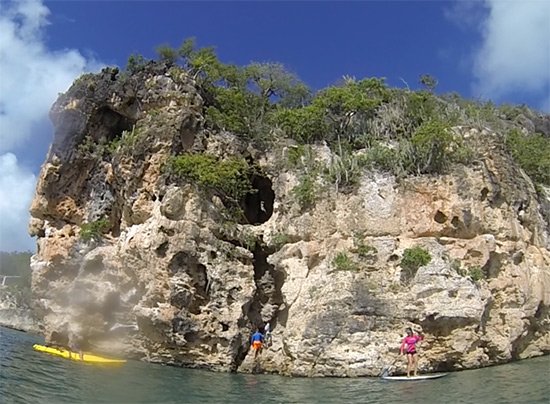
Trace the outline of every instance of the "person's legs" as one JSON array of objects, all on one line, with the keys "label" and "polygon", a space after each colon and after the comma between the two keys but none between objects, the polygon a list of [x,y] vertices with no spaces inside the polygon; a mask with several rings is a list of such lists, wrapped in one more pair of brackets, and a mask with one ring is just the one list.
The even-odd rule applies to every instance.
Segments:
[{"label": "person's legs", "polygon": [[410,377],[410,373],[412,369],[413,363],[413,355],[411,354],[407,354],[407,377]]},{"label": "person's legs", "polygon": [[414,376],[417,376],[418,357],[418,354],[414,354],[413,357],[414,372]]},{"label": "person's legs", "polygon": [[254,342],[253,345],[253,349],[254,347],[255,353],[254,358],[256,358],[260,352],[262,343],[258,342]]}]

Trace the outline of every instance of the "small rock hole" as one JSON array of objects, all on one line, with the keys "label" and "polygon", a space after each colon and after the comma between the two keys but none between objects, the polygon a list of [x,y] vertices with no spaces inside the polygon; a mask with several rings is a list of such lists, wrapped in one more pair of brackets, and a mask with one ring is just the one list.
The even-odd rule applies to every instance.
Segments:
[{"label": "small rock hole", "polygon": [[155,253],[156,251],[157,256],[161,257],[165,257],[168,249],[169,245],[168,241],[166,241],[156,248]]},{"label": "small rock hole", "polygon": [[440,211],[438,210],[434,217],[434,220],[438,223],[442,224],[446,222],[448,220],[447,216]]}]

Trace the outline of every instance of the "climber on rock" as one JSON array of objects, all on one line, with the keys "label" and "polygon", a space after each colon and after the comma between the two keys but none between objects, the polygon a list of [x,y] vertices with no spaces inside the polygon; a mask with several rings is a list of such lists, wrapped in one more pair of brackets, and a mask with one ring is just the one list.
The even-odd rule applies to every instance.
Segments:
[{"label": "climber on rock", "polygon": [[259,328],[257,328],[255,333],[252,335],[251,340],[251,348],[255,350],[254,358],[256,359],[262,348],[264,339],[264,335],[261,333]]}]

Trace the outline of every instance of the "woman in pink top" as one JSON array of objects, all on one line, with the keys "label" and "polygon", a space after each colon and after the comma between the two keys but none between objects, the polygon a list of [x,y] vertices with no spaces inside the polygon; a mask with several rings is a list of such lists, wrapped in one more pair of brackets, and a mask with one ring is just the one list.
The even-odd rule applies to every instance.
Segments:
[{"label": "woman in pink top", "polygon": [[402,341],[400,351],[402,355],[405,354],[407,355],[407,363],[408,361],[407,370],[407,377],[410,377],[410,373],[413,368],[415,377],[417,374],[418,354],[417,356],[416,344],[423,339],[423,337],[420,333],[414,334],[411,328],[407,328],[406,331],[407,335]]}]

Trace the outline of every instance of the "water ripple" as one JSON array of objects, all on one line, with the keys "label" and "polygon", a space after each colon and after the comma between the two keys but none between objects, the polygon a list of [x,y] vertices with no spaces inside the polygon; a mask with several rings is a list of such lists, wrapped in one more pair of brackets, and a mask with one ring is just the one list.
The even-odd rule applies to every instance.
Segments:
[{"label": "water ripple", "polygon": [[130,362],[120,367],[99,366],[70,361],[32,351],[32,345],[40,341],[31,335],[0,328],[0,402],[5,403],[156,403],[243,403],[260,401],[264,403],[408,403],[428,403],[441,402],[474,404],[511,403],[549,403],[550,393],[548,378],[550,371],[550,357],[544,357],[496,367],[453,373],[442,379],[420,382],[387,382],[375,378],[347,379],[326,378],[322,379],[288,378],[266,375],[226,374]]}]

